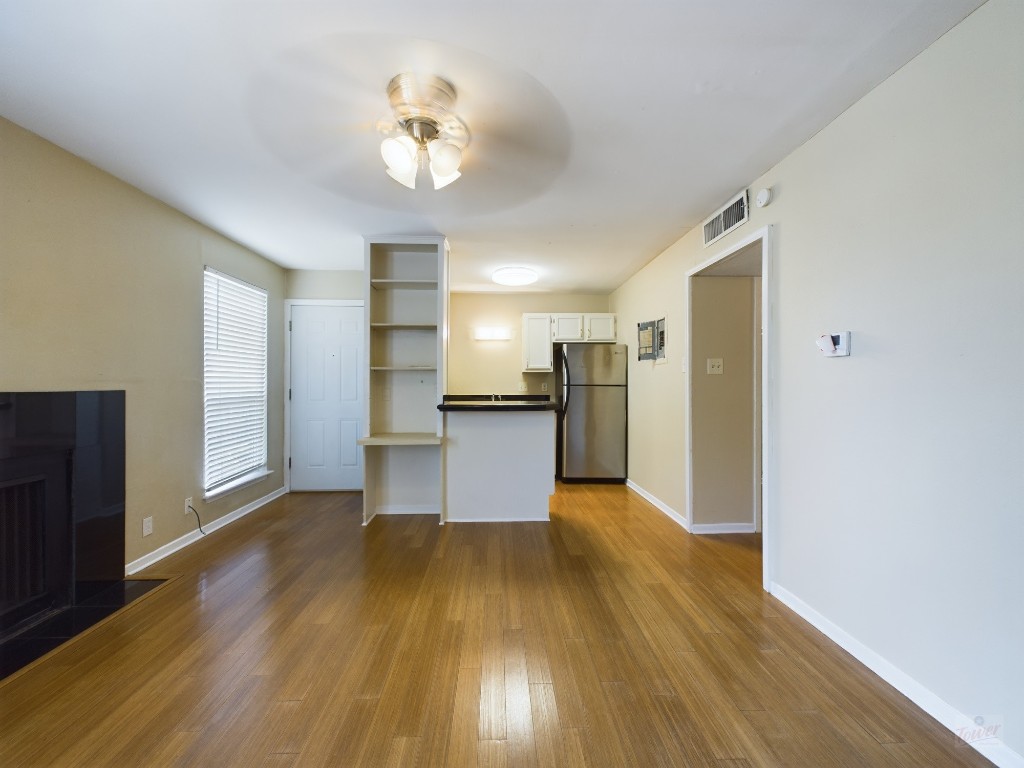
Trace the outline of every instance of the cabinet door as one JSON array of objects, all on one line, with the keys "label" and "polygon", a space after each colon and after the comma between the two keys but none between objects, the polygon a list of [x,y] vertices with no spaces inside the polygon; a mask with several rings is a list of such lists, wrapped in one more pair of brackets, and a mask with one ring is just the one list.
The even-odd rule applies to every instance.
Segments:
[{"label": "cabinet door", "polygon": [[532,313],[522,315],[522,368],[523,372],[540,371],[552,371],[552,357],[551,316],[547,314]]},{"label": "cabinet door", "polygon": [[583,315],[580,313],[560,313],[551,315],[553,327],[553,341],[558,342],[567,342],[580,341],[584,340]]},{"label": "cabinet door", "polygon": [[617,341],[616,324],[616,314],[601,313],[599,314],[588,314],[584,315],[585,336],[586,341]]}]

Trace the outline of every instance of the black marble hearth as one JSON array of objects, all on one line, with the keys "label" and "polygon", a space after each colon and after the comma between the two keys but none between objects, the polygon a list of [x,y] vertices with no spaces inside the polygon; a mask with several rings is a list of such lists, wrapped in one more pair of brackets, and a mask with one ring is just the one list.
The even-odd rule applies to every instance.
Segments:
[{"label": "black marble hearth", "polygon": [[77,635],[101,621],[161,584],[164,580],[123,580],[98,591],[80,603],[48,613],[38,621],[0,644],[0,680],[10,675]]}]

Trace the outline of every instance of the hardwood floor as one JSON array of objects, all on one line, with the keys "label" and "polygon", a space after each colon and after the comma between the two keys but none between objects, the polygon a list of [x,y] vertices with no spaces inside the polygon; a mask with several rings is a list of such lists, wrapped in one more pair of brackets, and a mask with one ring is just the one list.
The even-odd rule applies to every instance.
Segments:
[{"label": "hardwood floor", "polygon": [[0,766],[640,766],[980,766],[985,760],[762,590],[759,539],[752,535],[692,537],[623,486],[559,486],[549,523],[437,525],[435,517],[390,517],[361,528],[359,494],[295,494],[284,497],[140,574],[174,579],[0,686]]}]

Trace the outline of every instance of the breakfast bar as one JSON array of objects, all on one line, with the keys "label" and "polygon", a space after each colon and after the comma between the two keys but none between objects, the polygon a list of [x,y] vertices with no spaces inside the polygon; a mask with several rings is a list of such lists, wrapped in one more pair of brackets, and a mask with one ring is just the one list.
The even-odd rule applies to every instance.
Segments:
[{"label": "breakfast bar", "polygon": [[447,522],[549,521],[549,498],[555,491],[553,464],[555,445],[556,405],[545,396],[513,395],[446,395],[438,408],[443,414],[445,436],[443,458],[444,491]]}]

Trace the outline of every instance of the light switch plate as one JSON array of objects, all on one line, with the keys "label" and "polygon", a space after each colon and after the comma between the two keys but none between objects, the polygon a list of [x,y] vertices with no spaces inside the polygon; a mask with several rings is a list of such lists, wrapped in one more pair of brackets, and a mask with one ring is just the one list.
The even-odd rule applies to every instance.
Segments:
[{"label": "light switch plate", "polygon": [[819,338],[818,346],[822,353],[826,357],[841,357],[850,355],[850,331],[847,331],[824,334]]},{"label": "light switch plate", "polygon": [[707,358],[707,375],[722,375],[724,372],[724,363],[722,358]]}]

